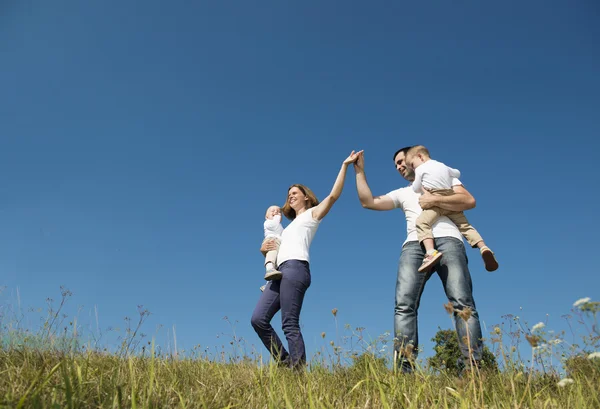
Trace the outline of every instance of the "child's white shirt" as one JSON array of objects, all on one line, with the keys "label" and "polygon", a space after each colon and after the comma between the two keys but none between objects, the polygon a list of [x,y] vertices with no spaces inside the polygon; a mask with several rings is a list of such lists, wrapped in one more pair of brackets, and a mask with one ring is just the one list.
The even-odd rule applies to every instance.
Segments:
[{"label": "child's white shirt", "polygon": [[417,193],[422,193],[422,188],[429,189],[451,189],[453,185],[453,180],[460,177],[460,171],[449,167],[443,163],[435,160],[430,159],[415,169],[415,179],[412,184],[413,191]]},{"label": "child's white shirt", "polygon": [[275,238],[280,239],[284,229],[281,223],[281,215],[276,215],[271,219],[266,219],[264,223],[264,238]]}]

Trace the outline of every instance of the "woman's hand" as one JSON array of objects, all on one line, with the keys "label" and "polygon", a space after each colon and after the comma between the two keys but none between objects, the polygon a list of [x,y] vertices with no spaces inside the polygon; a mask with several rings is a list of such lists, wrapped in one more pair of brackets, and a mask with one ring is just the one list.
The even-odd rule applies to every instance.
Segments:
[{"label": "woman's hand", "polygon": [[359,151],[361,152],[357,153],[357,158],[355,162],[354,161],[354,166],[355,172],[359,173],[363,173],[364,171],[364,151]]},{"label": "woman's hand", "polygon": [[343,162],[344,165],[348,165],[352,163],[355,163],[359,157],[359,156],[363,151],[363,150],[356,152],[353,150],[351,153]]},{"label": "woman's hand", "polygon": [[277,246],[275,240],[267,240],[262,243],[260,250],[263,255],[267,255],[266,254],[268,251],[277,250]]}]

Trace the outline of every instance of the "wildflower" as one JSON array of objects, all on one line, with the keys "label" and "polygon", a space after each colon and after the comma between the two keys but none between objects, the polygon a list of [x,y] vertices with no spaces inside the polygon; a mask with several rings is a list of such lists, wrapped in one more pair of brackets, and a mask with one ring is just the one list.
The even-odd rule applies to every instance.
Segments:
[{"label": "wildflower", "polygon": [[573,379],[569,378],[565,378],[563,379],[557,383],[557,386],[561,387],[565,387],[566,385],[574,383]]},{"label": "wildflower", "polygon": [[563,342],[563,341],[564,340],[556,338],[558,339],[550,340],[549,343],[553,345],[557,345]]},{"label": "wildflower", "polygon": [[448,314],[453,314],[454,312],[454,307],[453,305],[450,301],[446,304],[444,304],[444,308]]},{"label": "wildflower", "polygon": [[600,358],[600,352],[594,352],[588,355],[588,359]]},{"label": "wildflower", "polygon": [[332,311],[333,316],[336,317],[338,310],[337,308],[333,308]]},{"label": "wildflower", "polygon": [[464,307],[463,309],[457,312],[457,313],[464,321],[468,321],[472,314],[472,309],[469,307]]},{"label": "wildflower", "polygon": [[494,333],[498,335],[501,334],[501,330],[500,327],[496,326],[494,329]]},{"label": "wildflower", "polygon": [[545,327],[545,324],[542,322],[540,322],[538,323],[533,326],[531,331],[533,332],[537,330],[541,329]]},{"label": "wildflower", "polygon": [[540,339],[538,336],[526,334],[525,337],[529,343],[533,348],[537,347],[539,344]]},{"label": "wildflower", "polygon": [[408,359],[410,359],[413,357],[414,349],[414,345],[412,344],[407,344],[404,348],[400,348],[400,355]]},{"label": "wildflower", "polygon": [[322,338],[325,338],[326,334],[327,333],[323,332],[321,334]]},{"label": "wildflower", "polygon": [[573,304],[573,307],[579,307],[582,305],[587,303],[591,301],[590,297],[586,297],[578,300]]},{"label": "wildflower", "polygon": [[334,346],[334,341],[332,341],[334,340],[330,341],[330,345],[333,346]]}]

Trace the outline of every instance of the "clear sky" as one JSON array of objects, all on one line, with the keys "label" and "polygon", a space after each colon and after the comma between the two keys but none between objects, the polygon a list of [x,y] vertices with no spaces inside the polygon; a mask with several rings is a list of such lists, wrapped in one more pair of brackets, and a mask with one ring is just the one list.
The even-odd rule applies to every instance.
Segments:
[{"label": "clear sky", "polygon": [[[272,204],[283,204],[289,184],[305,183],[322,199],[329,191],[342,161],[352,149],[365,149],[367,179],[376,195],[407,185],[393,167],[392,155],[399,147],[426,144],[435,158],[461,170],[463,184],[477,198],[477,207],[466,214],[497,254],[501,269],[488,274],[476,250],[468,249],[476,299],[485,334],[507,314],[519,315],[533,324],[547,319],[549,328],[564,328],[562,317],[577,298],[600,296],[594,237],[600,228],[597,215],[600,118],[600,7],[596,1],[411,2],[407,1],[82,1],[5,0],[0,7],[0,284],[6,287],[0,298],[3,306],[44,307],[47,296],[58,300],[60,284],[74,292],[67,311],[80,317],[81,326],[96,329],[95,308],[100,329],[122,326],[124,316],[135,317],[137,304],[152,311],[143,332],[156,335],[162,346],[172,342],[175,325],[178,348],[222,345],[231,329],[223,317],[236,321],[235,333],[265,352],[248,322],[263,283],[262,257],[259,251],[265,209]],[[311,249],[312,286],[308,290],[301,319],[309,355],[321,347],[336,331],[331,309],[338,308],[338,324],[364,328],[373,339],[392,329],[397,262],[406,230],[402,211],[377,213],[360,208],[352,169],[342,196],[320,227]],[[420,336],[428,356],[437,327],[450,328],[440,281],[434,276],[425,290],[420,311]],[[273,322],[280,329],[280,315]]]}]

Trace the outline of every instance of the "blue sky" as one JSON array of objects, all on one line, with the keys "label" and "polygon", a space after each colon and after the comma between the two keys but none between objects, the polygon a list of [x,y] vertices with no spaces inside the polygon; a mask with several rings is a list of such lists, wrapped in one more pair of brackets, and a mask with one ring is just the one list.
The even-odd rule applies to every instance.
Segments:
[{"label": "blue sky", "polygon": [[[429,147],[433,157],[461,170],[463,183],[477,199],[477,207],[466,214],[497,254],[501,269],[487,274],[476,251],[468,249],[477,305],[486,332],[506,314],[517,314],[532,323],[548,319],[548,328],[564,328],[562,318],[576,299],[587,296],[597,299],[600,279],[596,271],[594,234],[600,229],[596,211],[600,125],[600,44],[599,7],[595,1],[513,1],[474,3],[381,1],[226,2],[218,1],[4,1],[0,20],[0,277],[2,305],[43,308],[47,297],[58,299],[60,284],[74,292],[67,311],[80,316],[81,325],[96,328],[94,308],[98,308],[99,328],[117,327],[142,304],[153,313],[143,329],[161,342],[171,344],[175,325],[178,348],[222,345],[231,329],[222,317],[237,321],[236,333],[264,352],[249,323],[262,281],[260,246],[264,211],[270,204],[282,204],[290,183],[306,183],[321,198],[327,196],[342,161],[352,149],[365,149],[367,178],[375,195],[406,185],[393,166],[391,155],[400,147],[420,143]],[[311,249],[312,281],[301,317],[309,355],[331,339],[336,329],[330,309],[337,308],[339,326],[365,327],[371,338],[392,330],[394,290],[398,257],[406,231],[402,211],[378,213],[361,209],[351,170],[342,197],[321,225]],[[420,311],[420,335],[427,357],[436,328],[452,325],[442,307],[446,300],[436,275],[426,287]]]}]

